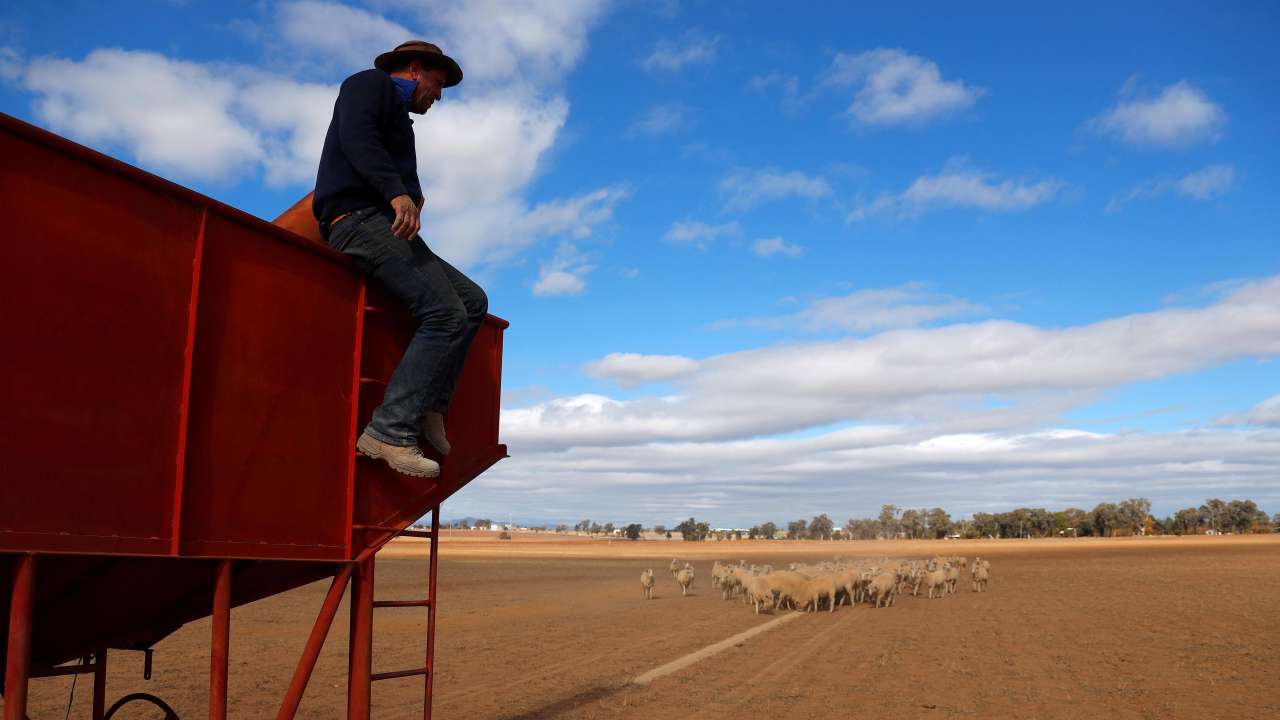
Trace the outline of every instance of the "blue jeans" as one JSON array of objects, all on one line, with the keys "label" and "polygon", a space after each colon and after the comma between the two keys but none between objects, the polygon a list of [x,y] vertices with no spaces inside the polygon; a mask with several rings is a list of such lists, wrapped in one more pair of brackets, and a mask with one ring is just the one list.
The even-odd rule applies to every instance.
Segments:
[{"label": "blue jeans", "polygon": [[326,231],[328,245],[350,257],[362,272],[385,287],[408,307],[418,327],[389,382],[382,402],[375,410],[365,432],[383,442],[399,446],[415,445],[428,411],[445,412],[471,343],[487,311],[487,296],[479,286],[447,262],[435,255],[419,236],[409,243],[391,233],[392,211],[367,208],[350,213]]}]

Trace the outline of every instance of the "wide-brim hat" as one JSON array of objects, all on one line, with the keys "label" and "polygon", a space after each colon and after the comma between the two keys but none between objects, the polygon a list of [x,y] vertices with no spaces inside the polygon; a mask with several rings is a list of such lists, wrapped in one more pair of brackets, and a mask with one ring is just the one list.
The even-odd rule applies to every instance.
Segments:
[{"label": "wide-brim hat", "polygon": [[458,63],[450,57],[444,54],[438,46],[421,40],[411,40],[401,44],[391,51],[380,54],[373,63],[376,68],[389,72],[393,68],[415,59],[419,60],[427,67],[434,67],[444,70],[446,74],[445,88],[455,86],[462,81],[463,73]]}]

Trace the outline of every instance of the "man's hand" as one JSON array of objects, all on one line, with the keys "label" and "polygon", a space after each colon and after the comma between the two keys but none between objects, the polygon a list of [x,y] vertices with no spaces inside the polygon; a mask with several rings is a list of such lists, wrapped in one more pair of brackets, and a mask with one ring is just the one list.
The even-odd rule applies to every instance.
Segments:
[{"label": "man's hand", "polygon": [[395,217],[390,229],[394,235],[404,240],[409,241],[413,239],[420,228],[420,209],[414,202],[408,194],[403,194],[391,199],[391,205],[395,212]]}]

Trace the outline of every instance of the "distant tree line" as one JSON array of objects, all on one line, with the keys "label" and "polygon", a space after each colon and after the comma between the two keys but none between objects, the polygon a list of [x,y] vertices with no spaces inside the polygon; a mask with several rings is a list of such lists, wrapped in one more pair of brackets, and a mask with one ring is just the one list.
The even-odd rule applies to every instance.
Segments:
[{"label": "distant tree line", "polygon": [[[851,518],[839,529],[827,514],[820,514],[808,520],[801,518],[787,523],[783,532],[776,523],[767,522],[750,528],[744,535],[752,539],[775,539],[781,535],[788,539],[940,539],[949,537],[972,538],[1034,538],[1064,536],[1085,537],[1109,537],[1138,535],[1230,533],[1239,534],[1280,532],[1280,512],[1270,517],[1251,500],[1223,500],[1211,497],[1198,507],[1186,508],[1162,519],[1151,516],[1151,501],[1146,498],[1132,498],[1116,503],[1099,503],[1092,511],[1076,508],[1054,511],[1041,508],[1021,508],[999,513],[974,513],[972,518],[956,521],[942,508],[902,508],[892,504],[884,504],[875,518]],[[727,533],[713,531],[708,523],[690,517],[673,528],[681,532],[684,540],[732,539],[743,534],[737,530]]]}]

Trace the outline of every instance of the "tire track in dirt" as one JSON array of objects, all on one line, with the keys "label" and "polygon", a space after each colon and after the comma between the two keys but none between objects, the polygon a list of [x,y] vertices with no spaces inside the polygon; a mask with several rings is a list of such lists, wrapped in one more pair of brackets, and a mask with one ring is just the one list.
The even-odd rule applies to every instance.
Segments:
[{"label": "tire track in dirt", "polygon": [[[787,649],[782,656],[767,664],[756,673],[744,679],[737,679],[731,674],[724,685],[716,689],[715,696],[732,696],[736,705],[752,704],[767,691],[774,691],[782,685],[779,681],[803,662],[814,657],[822,645],[826,644],[833,634],[853,622],[854,612],[844,612],[840,618],[798,645],[791,646],[782,632],[774,634],[768,641],[776,643],[781,641]],[[727,710],[721,703],[707,702],[695,713],[687,716],[686,720],[704,720],[723,717]],[[747,688],[744,696],[734,692],[740,688]],[[791,623],[793,636],[796,632],[796,623]]]},{"label": "tire track in dirt", "polygon": [[[616,656],[618,650],[609,650],[586,658],[572,657],[546,665],[541,665],[538,671],[517,677],[468,689],[458,694],[438,699],[438,707],[449,708],[459,702],[471,699],[480,695],[505,692],[526,684],[533,683],[563,674],[568,669],[579,666],[589,667],[602,660]],[[682,626],[652,639],[656,642],[678,639],[689,631],[689,626]],[[718,622],[714,619],[709,619],[691,626],[699,629]]]}]

